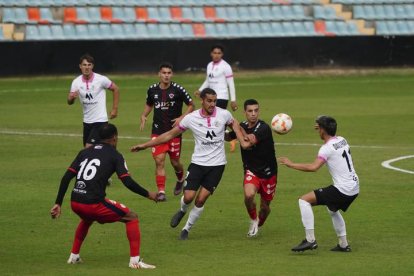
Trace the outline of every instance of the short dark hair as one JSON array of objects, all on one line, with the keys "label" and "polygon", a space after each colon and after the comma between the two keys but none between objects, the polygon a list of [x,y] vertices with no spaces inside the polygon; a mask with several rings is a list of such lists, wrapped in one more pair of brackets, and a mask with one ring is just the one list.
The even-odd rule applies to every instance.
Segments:
[{"label": "short dark hair", "polygon": [[98,132],[101,140],[106,140],[112,138],[117,135],[118,135],[118,132],[116,126],[112,124],[108,123],[109,124],[105,124],[100,127]]},{"label": "short dark hair", "polygon": [[253,99],[249,99],[245,101],[244,104],[244,109],[245,111],[248,105],[258,105],[260,104],[256,101],[258,100]]},{"label": "short dark hair", "polygon": [[216,49],[220,49],[224,54],[224,46],[220,44],[215,44],[211,46],[210,52],[211,52],[215,49],[218,48]]},{"label": "short dark hair", "polygon": [[90,63],[95,64],[94,59],[89,53],[87,53],[83,55],[80,58],[80,60],[79,64],[80,64],[84,61],[82,60],[86,60]]},{"label": "short dark hair", "polygon": [[331,136],[335,136],[337,129],[337,123],[335,119],[329,116],[323,115],[319,116],[318,116],[315,121],[318,125],[321,128],[325,130],[327,134]]},{"label": "short dark hair", "polygon": [[173,70],[173,65],[169,62],[162,62],[159,66],[159,70],[161,70],[163,68],[168,68],[172,70]]},{"label": "short dark hair", "polygon": [[207,94],[212,95],[217,95],[215,91],[213,89],[209,88],[206,88],[202,90],[200,94],[200,98],[204,99],[205,98]]}]

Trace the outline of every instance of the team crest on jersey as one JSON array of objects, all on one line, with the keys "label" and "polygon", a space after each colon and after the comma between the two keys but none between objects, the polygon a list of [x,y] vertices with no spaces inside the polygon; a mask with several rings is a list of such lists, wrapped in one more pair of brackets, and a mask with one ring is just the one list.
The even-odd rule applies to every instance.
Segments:
[{"label": "team crest on jersey", "polygon": [[220,123],[219,125],[219,121],[216,121],[215,123],[215,127],[219,127]]},{"label": "team crest on jersey", "polygon": [[173,99],[174,98],[174,94],[172,93],[170,93],[169,96],[170,99]]},{"label": "team crest on jersey", "polygon": [[156,93],[154,96],[154,99],[158,99],[158,95]]},{"label": "team crest on jersey", "polygon": [[78,181],[76,184],[76,188],[79,189],[85,189],[86,188],[86,184],[82,181]]}]

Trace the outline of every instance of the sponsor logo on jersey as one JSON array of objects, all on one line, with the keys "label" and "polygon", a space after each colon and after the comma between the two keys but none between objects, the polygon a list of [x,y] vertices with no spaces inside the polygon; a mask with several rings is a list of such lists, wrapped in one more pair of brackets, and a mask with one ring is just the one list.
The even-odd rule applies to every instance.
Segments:
[{"label": "sponsor logo on jersey", "polygon": [[85,96],[89,101],[93,99],[93,97],[91,93],[86,93],[86,96]]},{"label": "sponsor logo on jersey", "polygon": [[155,102],[154,107],[157,109],[169,109],[169,107],[173,107],[175,105],[175,101],[165,102],[157,102],[159,101]]},{"label": "sponsor logo on jersey", "polygon": [[214,131],[207,131],[206,138],[210,138],[212,141],[214,136],[215,137],[216,137],[216,133],[215,135]]},{"label": "sponsor logo on jersey", "polygon": [[170,93],[169,96],[170,99],[173,99],[174,98],[174,94],[172,93]]}]

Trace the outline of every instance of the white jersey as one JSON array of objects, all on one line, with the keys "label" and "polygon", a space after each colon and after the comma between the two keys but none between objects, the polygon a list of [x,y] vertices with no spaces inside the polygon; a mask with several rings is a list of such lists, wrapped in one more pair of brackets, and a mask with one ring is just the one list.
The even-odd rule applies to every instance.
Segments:
[{"label": "white jersey", "polygon": [[180,122],[178,127],[182,130],[190,129],[192,131],[195,142],[194,153],[193,153],[191,162],[198,165],[205,166],[217,166],[227,164],[225,153],[224,144],[225,126],[233,123],[233,117],[229,111],[216,107],[212,115],[210,116],[206,116],[202,114],[202,109],[199,109],[185,116]]},{"label": "white jersey", "polygon": [[83,122],[88,123],[103,122],[107,122],[108,118],[106,106],[106,89],[111,88],[112,82],[106,77],[97,73],[92,73],[91,79],[87,80],[81,75],[74,79],[71,86],[70,92],[79,91],[79,98],[81,105],[83,109]]},{"label": "white jersey", "polygon": [[344,138],[339,136],[333,137],[320,148],[318,155],[318,157],[326,162],[330,174],[331,174],[333,181],[335,187],[342,193],[349,196],[355,195],[359,193],[359,180],[354,168],[349,145]]},{"label": "white jersey", "polygon": [[217,99],[221,99],[228,100],[229,98],[229,91],[230,93],[230,97],[231,101],[236,101],[234,82],[233,76],[233,72],[231,67],[225,60],[221,59],[218,63],[210,62],[207,66],[207,74],[205,82],[202,85],[199,90],[200,91],[207,87],[213,89],[217,94]]}]

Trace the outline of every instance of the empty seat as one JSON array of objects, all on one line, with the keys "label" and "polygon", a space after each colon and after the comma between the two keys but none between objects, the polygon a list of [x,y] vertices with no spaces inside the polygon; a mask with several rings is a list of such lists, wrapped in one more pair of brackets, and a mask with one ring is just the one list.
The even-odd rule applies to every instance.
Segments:
[{"label": "empty seat", "polygon": [[105,6],[100,8],[100,15],[103,20],[106,21],[113,23],[119,23],[123,22],[122,17],[114,18],[113,15],[113,11],[111,7]]},{"label": "empty seat", "polygon": [[100,32],[99,25],[100,24],[87,24],[88,32],[89,39],[95,40],[102,39]]},{"label": "empty seat", "polygon": [[90,39],[88,29],[86,24],[81,24],[79,25],[75,25],[75,31],[77,40],[78,39]]},{"label": "empty seat", "polygon": [[65,37],[63,33],[63,30],[62,25],[58,24],[53,24],[55,25],[51,25],[51,31],[53,38],[53,39],[60,40],[64,39]]},{"label": "empty seat", "polygon": [[124,29],[122,25],[123,24],[110,24],[111,30],[111,38],[114,39],[123,39],[127,38],[125,32],[124,34]]},{"label": "empty seat", "polygon": [[30,23],[29,19],[28,18],[27,13],[25,8],[3,8],[3,22],[8,22],[12,23],[21,24]]},{"label": "empty seat", "polygon": [[122,8],[118,7],[114,7],[113,10],[113,15],[115,18],[119,18],[123,20],[125,22],[131,22],[131,23],[136,21],[136,13],[134,8],[132,7],[126,7]]},{"label": "empty seat", "polygon": [[39,34],[39,39],[44,40],[51,40],[55,38],[52,35],[51,29],[49,25],[40,25],[38,26]]},{"label": "empty seat", "polygon": [[25,36],[26,40],[38,40],[39,38],[39,34],[38,29],[36,25],[27,25],[25,31]]},{"label": "empty seat", "polygon": [[195,36],[193,29],[193,28],[192,24],[181,24],[182,33],[183,37],[184,38],[188,39],[189,38],[194,38]]},{"label": "empty seat", "polygon": [[183,16],[183,12],[181,8],[182,7],[173,6],[169,8],[170,12],[170,18],[171,16],[172,20],[182,22],[191,22],[191,19],[189,18],[184,18]]},{"label": "empty seat", "polygon": [[135,38],[136,34],[136,30],[133,24],[123,24],[122,27],[123,25],[124,33],[126,38]]},{"label": "empty seat", "polygon": [[271,10],[270,6],[259,6],[260,18],[261,16],[262,20],[266,20],[265,21],[273,19],[274,17],[272,13],[272,8]]},{"label": "empty seat", "polygon": [[136,19],[139,21],[152,22],[157,22],[157,19],[153,18],[155,17],[150,17],[149,12],[149,10],[145,7],[136,7],[135,10],[136,15]]},{"label": "empty seat", "polygon": [[63,24],[63,32],[66,39],[71,39],[69,40],[76,39],[77,37],[75,31],[74,25],[70,24]]},{"label": "empty seat", "polygon": [[55,19],[54,18],[50,9],[51,8],[45,7],[41,7],[40,10],[40,17],[42,21],[47,21],[49,23],[61,23],[62,21]]},{"label": "empty seat", "polygon": [[[217,9],[214,7],[207,6],[203,8],[204,13],[204,17],[208,20],[211,20],[215,22],[222,22],[226,21],[223,19],[226,17],[224,8],[219,8]],[[220,11],[221,14],[219,14],[219,9]]]},{"label": "empty seat", "polygon": [[278,22],[272,22],[271,24],[273,35],[277,37],[285,36],[285,34],[283,30],[282,23]]},{"label": "empty seat", "polygon": [[295,34],[295,33],[292,22],[282,22],[282,26],[283,32],[286,36],[294,36]]},{"label": "empty seat", "polygon": [[159,27],[160,24],[149,23],[151,24],[147,24],[148,34],[150,38],[161,38],[160,34]]},{"label": "empty seat", "polygon": [[[74,23],[83,24],[87,23],[87,21],[78,19],[77,10],[75,7],[68,7],[64,8],[64,18],[63,18],[65,23]],[[85,17],[88,15],[84,15]]]},{"label": "empty seat", "polygon": [[193,25],[192,23],[193,32],[195,37],[206,37],[206,31],[204,25],[205,24],[199,23],[194,23]]},{"label": "empty seat", "polygon": [[148,34],[147,24],[141,23],[136,23],[135,26],[135,33],[138,39],[139,38],[149,38],[149,32]]}]

